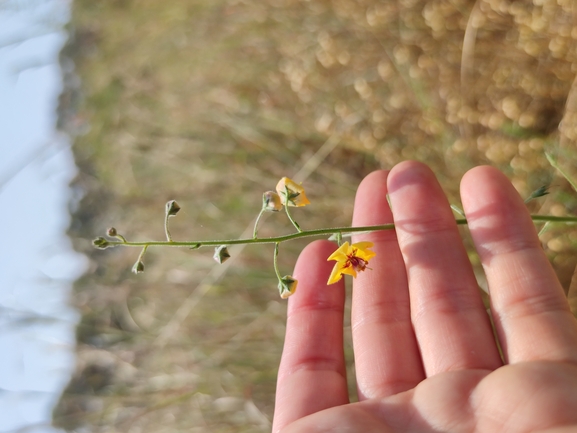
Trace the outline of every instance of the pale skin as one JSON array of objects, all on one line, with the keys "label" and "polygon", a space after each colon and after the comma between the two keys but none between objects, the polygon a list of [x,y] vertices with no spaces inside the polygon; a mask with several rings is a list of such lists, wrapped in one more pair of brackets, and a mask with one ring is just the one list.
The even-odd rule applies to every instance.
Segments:
[{"label": "pale skin", "polygon": [[[286,337],[278,377],[273,432],[291,433],[484,432],[537,432],[560,433],[577,432],[577,323],[570,311],[564,292],[544,252],[524,202],[506,177],[493,167],[477,167],[466,173],[461,182],[461,197],[469,228],[488,281],[493,318],[504,360],[501,356],[450,206],[432,171],[423,164],[410,161],[399,164],[389,172],[373,172],[360,184],[355,201],[353,226],[395,223],[397,229],[355,236],[352,242],[371,241],[376,255],[354,281],[352,295],[352,334],[359,403],[349,403],[343,352],[344,279],[328,287],[326,283],[334,263],[325,260],[337,247],[329,241],[315,241],[302,251],[293,275],[299,282],[297,291],[289,300]],[[387,203],[389,193],[393,212]]]}]

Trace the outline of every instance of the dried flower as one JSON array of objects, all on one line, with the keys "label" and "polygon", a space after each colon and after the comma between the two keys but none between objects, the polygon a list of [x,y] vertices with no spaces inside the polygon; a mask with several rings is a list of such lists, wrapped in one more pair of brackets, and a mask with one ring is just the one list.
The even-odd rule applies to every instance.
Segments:
[{"label": "dried flower", "polygon": [[295,293],[298,284],[298,280],[294,279],[292,276],[288,275],[282,278],[279,282],[278,287],[281,299],[285,299]]},{"label": "dried flower", "polygon": [[305,191],[303,187],[287,177],[283,177],[278,183],[276,187],[276,190],[281,199],[282,204],[288,206],[302,207],[310,203],[306,196]]},{"label": "dried flower", "polygon": [[272,191],[268,191],[263,194],[263,205],[262,209],[268,211],[272,211],[276,212],[280,211],[283,207],[282,201],[280,196],[276,193]]}]

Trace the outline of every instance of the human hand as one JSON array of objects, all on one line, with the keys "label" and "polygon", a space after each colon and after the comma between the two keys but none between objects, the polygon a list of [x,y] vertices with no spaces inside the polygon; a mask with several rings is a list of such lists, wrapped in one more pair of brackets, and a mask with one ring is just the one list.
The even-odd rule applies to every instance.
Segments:
[{"label": "human hand", "polygon": [[[353,225],[374,225],[395,222],[396,229],[355,236],[354,241],[372,241],[377,255],[369,263],[370,270],[360,273],[354,282],[351,320],[359,403],[349,404],[343,352],[344,282],[325,286],[334,263],[325,260],[336,249],[334,244],[323,240],[312,243],[301,253],[293,275],[300,281],[297,292],[289,299],[286,338],[279,370],[273,431],[282,433],[359,432],[577,432],[577,322],[570,312],[562,287],[543,252],[533,224],[521,198],[504,175],[491,167],[478,167],[468,172],[461,182],[461,194],[468,225],[488,281],[493,319],[504,357],[502,361],[475,278],[446,197],[430,169],[418,162],[403,162],[387,172],[374,172],[363,180],[356,195]],[[389,192],[393,213],[385,197]]]}]

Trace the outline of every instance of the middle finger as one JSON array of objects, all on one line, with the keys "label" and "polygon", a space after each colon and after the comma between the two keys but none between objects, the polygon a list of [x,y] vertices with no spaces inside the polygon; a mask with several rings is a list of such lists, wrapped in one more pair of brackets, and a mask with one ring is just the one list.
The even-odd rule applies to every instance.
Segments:
[{"label": "middle finger", "polygon": [[[425,377],[410,317],[410,305],[405,268],[394,229],[354,236],[354,241],[370,241],[374,243],[373,251],[377,254],[369,263],[371,270],[360,273],[354,283],[352,309],[352,326],[358,394],[360,399],[384,397],[413,388]],[[393,220],[386,196],[387,171],[376,171],[367,176],[360,185],[356,195],[353,222],[355,226],[390,224]]]},{"label": "middle finger", "polygon": [[389,175],[388,186],[399,244],[405,264],[409,287],[412,319],[426,374],[431,376],[442,372],[465,368],[496,369],[501,363],[488,316],[479,293],[478,286],[446,197],[432,171],[425,164],[409,161],[397,165]]}]

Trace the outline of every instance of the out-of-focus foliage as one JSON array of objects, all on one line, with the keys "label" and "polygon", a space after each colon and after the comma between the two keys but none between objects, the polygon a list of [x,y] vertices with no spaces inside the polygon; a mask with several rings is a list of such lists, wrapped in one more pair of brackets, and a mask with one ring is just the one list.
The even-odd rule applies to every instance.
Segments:
[{"label": "out-of-focus foliage", "polygon": [[[269,431],[274,402],[275,375],[283,341],[285,305],[278,297],[270,247],[231,248],[232,259],[219,266],[212,261],[212,251],[148,250],[144,275],[129,274],[139,251],[127,249],[93,251],[89,242],[112,226],[129,239],[163,239],[163,203],[175,198],[183,209],[170,223],[174,240],[239,237],[253,233],[251,223],[260,209],[262,193],[273,188],[283,175],[303,180],[312,205],[292,212],[303,228],[349,224],[356,185],[369,172],[409,158],[425,161],[436,171],[452,202],[458,204],[458,182],[464,171],[478,164],[491,164],[503,169],[523,195],[552,180],[551,194],[529,204],[533,212],[563,214],[576,212],[577,195],[546,161],[544,150],[554,153],[567,172],[574,177],[577,99],[573,82],[576,73],[577,9],[573,0],[409,0],[387,1],[359,0],[203,0],[187,1],[121,0],[107,1],[75,0],[70,41],[62,56],[66,72],[71,59],[81,83],[70,77],[60,105],[62,128],[76,134],[74,149],[80,173],[75,185],[85,193],[69,229],[78,249],[92,257],[92,269],[76,286],[74,303],[83,314],[78,331],[78,368],[55,413],[55,423],[70,431],[117,432],[236,432]],[[576,232],[552,226],[541,237],[566,288],[574,265]],[[287,218],[279,213],[261,224],[261,235],[291,231]],[[296,242],[281,247],[280,266],[290,272],[302,243]]]}]

